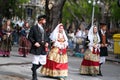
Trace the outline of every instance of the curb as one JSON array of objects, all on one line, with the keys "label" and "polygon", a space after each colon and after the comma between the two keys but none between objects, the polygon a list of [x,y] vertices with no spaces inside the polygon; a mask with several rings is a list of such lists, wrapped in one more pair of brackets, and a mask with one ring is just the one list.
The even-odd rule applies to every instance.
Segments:
[{"label": "curb", "polygon": [[113,59],[106,59],[106,61],[116,62],[120,63],[120,60],[116,59],[117,60]]},{"label": "curb", "polygon": [[0,64],[0,66],[5,66],[8,65],[6,66],[11,65],[22,65],[27,64],[31,64],[31,62],[27,62],[23,63],[12,63]]}]

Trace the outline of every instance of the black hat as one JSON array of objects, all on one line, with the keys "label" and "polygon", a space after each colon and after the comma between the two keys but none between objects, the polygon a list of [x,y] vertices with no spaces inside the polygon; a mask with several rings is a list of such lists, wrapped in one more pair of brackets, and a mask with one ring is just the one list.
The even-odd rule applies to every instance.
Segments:
[{"label": "black hat", "polygon": [[42,19],[46,19],[46,15],[42,15],[38,16],[38,21]]}]

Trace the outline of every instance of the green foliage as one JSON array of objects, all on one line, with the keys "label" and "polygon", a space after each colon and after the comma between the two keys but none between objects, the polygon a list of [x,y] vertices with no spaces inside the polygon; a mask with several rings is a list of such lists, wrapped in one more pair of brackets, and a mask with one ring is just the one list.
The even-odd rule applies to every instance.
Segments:
[{"label": "green foliage", "polygon": [[[81,21],[83,19],[87,22],[89,23],[91,21],[92,11],[92,4],[89,4],[87,0],[67,0],[64,6],[63,13],[63,22],[66,22],[68,19],[71,23],[75,18],[75,16],[78,17],[79,20]],[[95,16],[97,16],[101,13],[99,13],[99,9],[98,6],[95,6]]]},{"label": "green foliage", "polygon": [[31,0],[18,0],[18,1],[20,4],[29,2]]},{"label": "green foliage", "polygon": [[64,6],[63,13],[63,20],[62,20],[64,24],[67,20],[72,21],[72,17],[73,18],[69,12],[68,7],[70,4],[71,3],[66,2]]},{"label": "green foliage", "polygon": [[[82,20],[84,18],[86,22],[86,23],[90,23],[91,22],[92,12],[92,4],[90,4],[89,5],[88,0],[67,0],[64,6],[63,13],[63,21],[65,24],[68,19],[70,23],[71,22],[74,20],[75,20],[75,15],[81,22],[81,18]],[[120,8],[117,3],[117,0],[103,0],[103,2],[106,6],[107,3],[109,8],[107,14],[108,17],[110,14],[110,18],[116,20],[116,21],[120,20]],[[101,14],[100,10],[100,6],[96,5],[95,6],[95,18],[100,19],[102,15]]]},{"label": "green foliage", "polygon": [[110,10],[111,14],[111,18],[117,20],[115,21],[120,20],[120,8],[117,3],[117,0],[116,0],[112,2]]}]

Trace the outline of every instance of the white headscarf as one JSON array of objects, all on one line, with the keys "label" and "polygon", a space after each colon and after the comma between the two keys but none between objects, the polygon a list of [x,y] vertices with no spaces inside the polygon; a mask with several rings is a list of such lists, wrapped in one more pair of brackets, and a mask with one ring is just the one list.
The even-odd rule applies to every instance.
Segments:
[{"label": "white headscarf", "polygon": [[[59,27],[59,26],[64,24],[61,23],[56,26],[56,27],[50,35],[50,39],[55,42],[54,45],[55,46],[60,47],[58,48],[63,48],[63,46],[58,44],[60,43],[56,40],[58,39]],[[67,45],[68,47],[68,39],[64,29],[63,30],[63,35],[65,39],[64,45],[65,45],[64,49]]]},{"label": "white headscarf", "polygon": [[[94,44],[93,39],[94,41],[94,35],[93,31],[94,27],[98,28],[95,26],[96,25],[92,26],[91,27],[89,30],[88,34],[88,38],[90,42],[89,45],[90,50]],[[98,42],[96,43],[99,43],[100,42],[100,38],[97,30],[96,36],[97,34]]]}]

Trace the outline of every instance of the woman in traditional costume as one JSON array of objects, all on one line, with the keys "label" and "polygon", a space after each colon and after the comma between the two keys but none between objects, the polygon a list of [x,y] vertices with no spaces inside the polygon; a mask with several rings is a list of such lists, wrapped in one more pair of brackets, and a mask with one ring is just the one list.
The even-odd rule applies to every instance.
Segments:
[{"label": "woman in traditional costume", "polygon": [[10,56],[10,52],[12,47],[12,29],[10,23],[11,23],[10,20],[7,20],[3,26],[2,29],[2,37],[0,49],[0,54],[4,55],[2,56],[5,57],[9,57]]},{"label": "woman in traditional costume", "polygon": [[64,25],[60,23],[60,24],[57,25],[57,26],[51,34],[50,37],[51,41],[52,39],[53,44],[52,48],[47,57],[47,63],[42,67],[41,72],[42,74],[53,77],[57,77],[61,80],[62,80],[66,79],[64,78],[68,76],[68,59],[66,51],[67,51],[66,49],[68,45],[68,39],[65,33],[63,26]]},{"label": "woman in traditional costume", "polygon": [[100,43],[99,45],[100,40],[97,28],[95,25],[91,27],[88,33],[88,39],[90,42],[88,44],[88,48],[85,53],[84,55],[85,55],[81,64],[80,69],[80,74],[88,75],[92,75],[95,76],[99,74],[99,65],[100,51],[99,47],[100,49]]},{"label": "woman in traditional costume", "polygon": [[29,23],[27,22],[25,22],[25,23],[22,30],[20,32],[21,36],[20,34],[19,46],[18,53],[24,57],[26,57],[26,55],[28,55],[30,50],[30,46],[31,46],[29,39],[28,41],[28,36],[30,29]]}]

